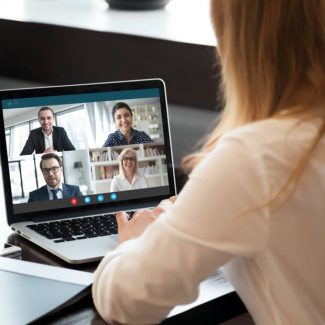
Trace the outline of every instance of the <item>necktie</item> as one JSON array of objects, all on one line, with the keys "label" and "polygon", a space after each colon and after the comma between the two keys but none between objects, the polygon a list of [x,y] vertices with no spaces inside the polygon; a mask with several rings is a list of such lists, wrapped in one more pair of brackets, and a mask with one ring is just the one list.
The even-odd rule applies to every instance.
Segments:
[{"label": "necktie", "polygon": [[56,189],[51,189],[51,191],[53,195],[53,200],[58,199],[57,194],[57,192],[60,190]]}]

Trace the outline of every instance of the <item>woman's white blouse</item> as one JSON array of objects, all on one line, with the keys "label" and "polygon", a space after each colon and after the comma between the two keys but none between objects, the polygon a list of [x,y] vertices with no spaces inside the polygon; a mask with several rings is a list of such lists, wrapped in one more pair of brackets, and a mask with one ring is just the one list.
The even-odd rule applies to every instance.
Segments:
[{"label": "woman's white blouse", "polygon": [[114,192],[121,191],[146,188],[149,186],[145,177],[146,176],[136,174],[133,178],[131,184],[129,182],[126,177],[122,175],[118,175],[113,178],[110,189],[110,192]]},{"label": "woman's white blouse", "polygon": [[189,303],[198,296],[198,284],[220,266],[225,265],[224,271],[229,278],[257,324],[325,324],[325,139],[323,138],[314,152],[293,194],[287,202],[282,195],[275,205],[267,205],[254,210],[274,196],[287,181],[316,132],[316,123],[311,120],[300,124],[294,119],[272,119],[254,123],[226,134],[215,148],[194,170],[172,209],[158,218],[139,239],[125,242],[103,259],[96,272],[93,288],[93,299],[98,312],[106,321],[130,324],[152,324],[160,322],[168,313],[174,305]]}]

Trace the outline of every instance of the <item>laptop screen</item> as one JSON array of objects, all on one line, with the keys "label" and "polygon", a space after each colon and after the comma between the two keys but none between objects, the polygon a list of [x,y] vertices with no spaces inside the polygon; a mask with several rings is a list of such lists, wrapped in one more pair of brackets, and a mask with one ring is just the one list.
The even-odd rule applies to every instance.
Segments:
[{"label": "laptop screen", "polygon": [[140,204],[159,200],[175,194],[175,188],[169,131],[165,90],[162,80],[144,80],[138,81],[55,87],[5,91],[1,92],[2,119],[1,124],[1,150],[7,210],[15,216],[33,215],[38,216],[45,212],[89,211],[100,208],[113,211],[134,204]]}]

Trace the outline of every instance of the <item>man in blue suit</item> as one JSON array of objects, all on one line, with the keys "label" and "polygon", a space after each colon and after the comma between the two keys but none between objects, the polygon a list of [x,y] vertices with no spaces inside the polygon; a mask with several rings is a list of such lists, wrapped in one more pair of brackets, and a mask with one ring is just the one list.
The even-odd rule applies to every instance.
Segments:
[{"label": "man in blue suit", "polygon": [[68,151],[75,150],[74,146],[71,142],[64,128],[60,127],[53,126],[54,120],[54,114],[53,110],[49,107],[42,107],[38,113],[38,119],[41,127],[31,130],[28,138],[20,155],[27,155],[31,154],[35,152],[36,154],[43,153],[47,153],[59,151]]},{"label": "man in blue suit", "polygon": [[69,185],[62,182],[63,167],[62,162],[60,157],[54,153],[49,153],[43,155],[41,159],[40,166],[46,185],[29,193],[29,198],[28,202],[33,202],[47,200],[53,200],[65,198],[75,197],[82,196],[79,187],[74,185]]}]

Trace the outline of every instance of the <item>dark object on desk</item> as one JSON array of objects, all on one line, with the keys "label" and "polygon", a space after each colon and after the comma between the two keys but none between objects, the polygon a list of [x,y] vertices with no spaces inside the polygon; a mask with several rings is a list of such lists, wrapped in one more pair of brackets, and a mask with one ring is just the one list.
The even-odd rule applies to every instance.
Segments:
[{"label": "dark object on desk", "polygon": [[169,1],[170,0],[106,0],[110,6],[110,8],[115,9],[136,10],[146,10],[159,9],[164,7]]}]

